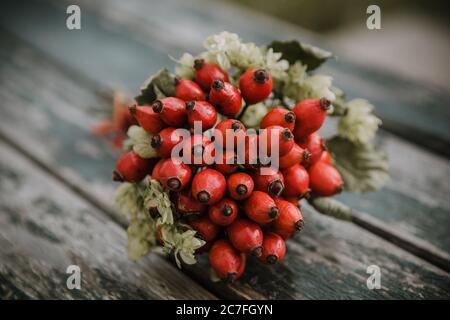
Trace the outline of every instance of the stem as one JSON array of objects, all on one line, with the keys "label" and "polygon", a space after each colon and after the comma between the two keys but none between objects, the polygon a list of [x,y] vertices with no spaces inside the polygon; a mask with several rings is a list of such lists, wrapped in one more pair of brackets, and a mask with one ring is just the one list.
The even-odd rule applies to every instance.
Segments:
[{"label": "stem", "polygon": [[349,207],[341,202],[336,200],[329,197],[313,197],[308,199],[308,203],[312,205],[319,213],[333,217],[340,220],[349,221],[353,221],[353,210]]}]

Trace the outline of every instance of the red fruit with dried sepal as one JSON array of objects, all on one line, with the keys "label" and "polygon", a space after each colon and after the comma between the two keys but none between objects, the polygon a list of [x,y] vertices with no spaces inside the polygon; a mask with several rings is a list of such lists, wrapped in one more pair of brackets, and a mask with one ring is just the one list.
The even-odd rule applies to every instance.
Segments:
[{"label": "red fruit with dried sepal", "polygon": [[287,169],[282,171],[284,178],[285,187],[283,192],[283,196],[288,197],[303,197],[307,195],[309,190],[310,180],[308,173],[304,167],[298,164],[297,164]]},{"label": "red fruit with dried sepal", "polygon": [[183,127],[187,120],[187,113],[186,108],[185,101],[175,97],[168,97],[155,101],[152,105],[153,111],[159,114],[163,122],[170,126],[178,128]]},{"label": "red fruit with dried sepal", "polygon": [[209,100],[218,110],[223,115],[232,117],[238,114],[241,109],[242,105],[242,98],[240,93],[238,89],[230,83],[222,80],[214,80],[212,83],[210,92],[209,93]]},{"label": "red fruit with dried sepal", "polygon": [[262,173],[262,170],[256,170],[252,175],[253,180],[255,185],[255,190],[262,191],[268,193],[272,197],[276,197],[280,196],[284,189],[284,178],[282,174],[279,170],[270,167],[263,169],[267,171]]},{"label": "red fruit with dried sepal", "polygon": [[253,191],[249,198],[245,200],[243,208],[245,213],[247,217],[259,224],[262,225],[268,224],[277,218],[279,214],[279,209],[276,205],[274,201],[267,193],[260,191]]},{"label": "red fruit with dried sepal", "polygon": [[325,98],[319,99],[307,99],[303,100],[296,104],[292,111],[295,113],[296,119],[296,123],[294,133],[296,141],[299,141],[303,138],[320,129],[324,122],[326,117],[327,111],[330,108],[331,102]]},{"label": "red fruit with dried sepal", "polygon": [[241,91],[242,95],[244,99],[247,104],[254,104],[260,102],[264,100],[269,96],[272,91],[273,84],[271,75],[267,71],[263,69],[252,69],[247,71],[240,77],[239,87]]},{"label": "red fruit with dried sepal", "polygon": [[249,253],[258,257],[262,254],[263,233],[260,226],[252,221],[242,218],[237,218],[232,224],[228,226],[226,230],[228,238],[233,247],[241,252],[245,253]]},{"label": "red fruit with dried sepal", "polygon": [[309,151],[310,155],[308,159],[304,160],[303,163],[310,166],[317,162],[320,158],[323,152],[327,150],[325,140],[319,133],[315,132],[303,138],[298,141],[299,146]]},{"label": "red fruit with dried sepal", "polygon": [[[214,129],[215,144],[219,147],[224,148],[228,150],[233,150],[240,144],[245,143],[246,133],[246,129],[242,122],[238,120],[232,119],[225,119],[218,123]],[[227,143],[227,137],[230,142],[232,141],[234,143]]]},{"label": "red fruit with dried sepal", "polygon": [[262,247],[263,247],[262,255],[258,259],[262,262],[266,264],[274,264],[281,261],[284,257],[286,252],[286,245],[284,240],[281,236],[273,232],[269,232],[264,235]]},{"label": "red fruit with dried sepal", "polygon": [[237,164],[236,153],[232,150],[224,150],[222,160],[220,161],[221,163],[216,162],[214,168],[220,172],[225,175],[229,175],[237,171],[239,167]]},{"label": "red fruit with dried sepal", "polygon": [[234,222],[238,214],[238,207],[236,202],[228,198],[225,198],[216,204],[209,207],[208,212],[209,217],[212,222],[219,226],[227,226]]},{"label": "red fruit with dried sepal", "polygon": [[172,149],[184,139],[180,132],[176,128],[172,127],[168,127],[161,130],[158,134],[154,135],[151,139],[151,145],[156,151],[158,155],[163,158],[166,158],[171,156]]},{"label": "red fruit with dried sepal", "polygon": [[170,190],[174,191],[178,191],[182,190],[188,186],[191,179],[192,173],[190,167],[179,160],[168,158],[161,163],[158,172],[159,180],[164,186]]},{"label": "red fruit with dried sepal", "polygon": [[115,169],[113,173],[113,180],[121,182],[125,181],[128,182],[138,182],[142,180],[146,175],[150,173],[151,162],[147,159],[141,157],[133,151],[128,151],[130,152],[123,153],[117,160]]},{"label": "red fruit with dried sepal", "polygon": [[284,128],[280,126],[270,126],[266,128],[261,130],[259,137],[259,147],[269,156],[271,156],[273,152],[272,148],[275,146],[278,146],[278,155],[281,157],[289,152],[293,148],[295,143],[293,134],[288,128]]},{"label": "red fruit with dried sepal", "polygon": [[236,200],[243,200],[249,197],[252,193],[254,188],[254,184],[253,180],[250,175],[243,172],[238,172],[228,176],[227,181],[227,187],[228,193],[230,197]]},{"label": "red fruit with dried sepal", "polygon": [[195,215],[200,215],[206,212],[207,206],[199,202],[192,197],[190,190],[184,190],[184,191],[176,193],[174,200],[175,207],[178,213],[184,216]]},{"label": "red fruit with dried sepal", "polygon": [[211,241],[215,239],[220,230],[220,228],[216,225],[209,219],[208,215],[205,215],[201,216],[197,219],[189,221],[189,225],[196,231],[197,231],[196,237],[197,237],[205,241]]},{"label": "red fruit with dried sepal", "polygon": [[187,154],[186,163],[192,164],[196,166],[203,166],[215,163],[214,162],[215,152],[215,148],[214,144],[206,135],[200,134],[192,134],[190,138],[185,141],[183,145],[183,159]]},{"label": "red fruit with dried sepal", "polygon": [[274,222],[271,226],[272,230],[286,240],[294,236],[296,232],[298,232],[302,230],[304,226],[304,220],[303,215],[299,207],[295,205],[290,202],[280,198],[273,199],[280,210],[280,215]]},{"label": "red fruit with dried sepal", "polygon": [[220,239],[215,241],[211,248],[209,252],[209,261],[212,268],[220,279],[224,280],[231,283],[239,279],[245,270],[246,258],[245,254],[238,251],[225,239]]},{"label": "red fruit with dried sepal", "polygon": [[205,204],[212,205],[220,201],[223,197],[225,193],[226,189],[226,181],[224,176],[219,171],[212,169],[206,169],[199,172],[194,176],[191,187],[193,197],[201,203]]},{"label": "red fruit with dried sepal", "polygon": [[206,95],[198,84],[191,80],[184,79],[180,79],[176,78],[175,83],[176,87],[175,88],[175,95],[176,97],[185,101],[203,101],[206,99]]},{"label": "red fruit with dried sepal", "polygon": [[188,123],[191,128],[194,128],[195,121],[201,123],[201,127],[202,131],[208,130],[214,126],[217,120],[217,112],[215,108],[209,103],[205,101],[186,101],[186,106],[188,117]]},{"label": "red fruit with dried sepal", "polygon": [[194,61],[195,77],[195,82],[200,85],[201,88],[205,91],[209,91],[214,80],[220,80],[228,82],[229,78],[227,72],[216,64],[207,62],[202,59],[197,59]]},{"label": "red fruit with dried sepal", "polygon": [[325,196],[332,196],[342,191],[344,183],[342,177],[337,169],[331,165],[321,161],[319,161],[309,168],[308,172],[310,177],[310,186],[312,191],[314,195]]},{"label": "red fruit with dried sepal", "polygon": [[137,105],[134,105],[128,108],[130,112],[134,117],[140,126],[146,131],[152,134],[156,134],[160,132],[164,128],[167,126],[160,117],[160,115],[153,110],[152,106],[146,105],[141,106]]},{"label": "red fruit with dried sepal", "polygon": [[295,119],[296,121],[295,113],[285,108],[277,107],[270,110],[262,119],[260,127],[263,129],[275,125],[287,128],[293,132],[295,127]]},{"label": "red fruit with dried sepal", "polygon": [[309,151],[308,150],[301,147],[298,144],[294,144],[293,148],[286,154],[283,156],[279,158],[279,165],[280,169],[286,169],[297,164],[307,162],[311,155]]}]

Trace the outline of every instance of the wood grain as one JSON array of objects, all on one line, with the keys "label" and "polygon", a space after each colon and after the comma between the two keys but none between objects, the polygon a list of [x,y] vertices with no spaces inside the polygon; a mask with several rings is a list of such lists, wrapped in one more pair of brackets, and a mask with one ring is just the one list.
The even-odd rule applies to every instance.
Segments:
[{"label": "wood grain", "polygon": [[[16,21],[5,17],[5,26],[65,66],[75,79],[79,73],[87,74],[91,87],[93,82],[126,88],[133,94],[145,77],[161,67],[173,65],[166,53],[176,56],[185,50],[194,52],[200,49],[201,39],[208,34],[229,26],[231,17],[242,15],[238,9],[224,16],[213,12],[232,10],[226,6],[218,11],[210,10],[209,5],[197,6],[175,0],[154,4],[151,9],[154,13],[151,18],[145,12],[145,2],[134,0],[126,4],[120,1],[90,2],[79,0],[79,4],[85,9],[83,14],[85,30],[77,34],[59,26],[55,19],[60,6],[38,5],[31,2],[21,8],[26,18]],[[447,195],[450,191],[450,186],[446,179],[439,179],[450,174],[450,165],[448,160],[434,155],[382,130],[380,144],[387,149],[390,158],[392,179],[385,189],[375,193],[365,194],[345,194],[340,197],[346,204],[379,219],[378,225],[386,228],[371,228],[370,219],[365,220],[360,225],[388,239],[401,238],[396,242],[408,251],[417,252],[430,261],[442,260],[441,266],[448,266],[450,213],[450,207]],[[274,37],[273,31],[286,30],[285,36],[298,35],[298,29],[276,24],[268,31],[256,19],[250,25],[235,20],[231,31],[238,31],[244,38],[263,43]],[[433,107],[419,99],[420,111],[410,111],[403,116],[410,125],[421,126],[413,122],[421,119],[436,120],[436,126],[447,117],[442,104],[438,103]],[[360,93],[370,92],[372,77],[364,73],[364,81],[351,72],[329,70],[338,80],[342,79],[351,88],[359,89],[362,83],[365,89]],[[392,93],[381,92],[383,81],[379,75],[373,78],[378,82],[373,87],[379,98],[383,97],[384,104],[389,103],[397,105],[397,100],[392,99]],[[421,88],[423,96],[432,97],[431,101],[443,101],[439,95]],[[422,250],[420,239],[436,247],[431,250]],[[175,25],[163,25],[161,16],[178,23]],[[41,28],[32,28],[32,24],[40,24]],[[395,80],[385,81],[393,86]],[[78,157],[75,162],[84,166]],[[354,68],[339,60],[349,69]],[[419,91],[404,85],[413,92]],[[79,81],[86,82],[86,78],[81,77]],[[407,106],[414,105],[408,101]],[[213,21],[219,23],[211,25]]]},{"label": "wood grain", "polygon": [[[245,299],[252,298],[292,299],[393,298],[447,298],[450,293],[450,280],[449,275],[424,261],[365,231],[354,225],[325,217],[306,208],[307,229],[298,238],[298,242],[291,241],[286,261],[272,269],[250,260],[247,273],[239,283],[231,286],[210,282],[205,255],[198,265],[185,269],[186,273],[220,297]],[[110,171],[113,166],[115,157],[106,146],[89,133],[89,126],[97,117],[86,107],[100,103],[98,95],[78,81],[31,49],[4,35],[3,39],[8,44],[9,54],[2,54],[0,68],[0,95],[4,116],[0,120],[2,135],[13,144],[21,147],[21,152],[49,171],[67,185],[74,185],[90,194],[106,207],[110,203],[113,185],[110,181]],[[366,267],[376,263],[382,270],[383,288],[379,290],[368,290],[366,286]]]}]

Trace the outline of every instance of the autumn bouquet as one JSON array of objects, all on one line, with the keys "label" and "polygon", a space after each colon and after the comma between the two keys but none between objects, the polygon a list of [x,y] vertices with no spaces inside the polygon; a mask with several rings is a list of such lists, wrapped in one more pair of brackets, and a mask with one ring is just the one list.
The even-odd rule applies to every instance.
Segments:
[{"label": "autumn bouquet", "polygon": [[247,256],[252,255],[265,264],[279,263],[286,254],[286,241],[296,235],[305,225],[300,202],[307,201],[320,212],[343,219],[351,219],[351,209],[330,197],[344,190],[350,192],[367,192],[380,188],[388,176],[386,156],[375,148],[373,140],[381,122],[372,112],[374,107],[364,99],[347,100],[343,92],[332,84],[332,77],[314,72],[318,67],[333,55],[329,52],[297,41],[275,42],[263,47],[244,42],[235,34],[224,32],[204,39],[205,51],[195,56],[187,52],[176,60],[175,75],[164,68],[145,82],[128,111],[137,124],[130,126],[114,171],[114,180],[121,182],[115,197],[116,206],[131,220],[127,231],[129,257],[133,260],[145,255],[153,248],[173,257],[178,265],[195,263],[197,254],[208,253],[213,273],[220,279],[234,281],[244,273]]}]

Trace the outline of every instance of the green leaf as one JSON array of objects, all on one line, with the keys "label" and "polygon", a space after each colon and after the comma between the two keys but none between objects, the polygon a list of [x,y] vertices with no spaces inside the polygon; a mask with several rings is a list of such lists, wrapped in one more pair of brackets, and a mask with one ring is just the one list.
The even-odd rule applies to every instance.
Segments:
[{"label": "green leaf", "polygon": [[128,144],[132,145],[133,151],[143,158],[149,159],[152,158],[156,158],[157,154],[156,150],[152,147],[151,143],[152,135],[145,131],[143,128],[136,125],[133,125],[128,129],[127,134],[130,140]]},{"label": "green leaf", "polygon": [[328,197],[316,197],[308,199],[308,203],[310,203],[318,212],[341,220],[350,221],[352,220],[352,209],[340,202],[332,198]]},{"label": "green leaf", "polygon": [[375,191],[381,188],[389,178],[389,169],[387,155],[383,152],[376,150],[374,146],[370,144],[357,145],[341,137],[335,137],[327,141],[327,145],[333,155],[335,161],[335,165],[341,174],[344,180],[344,189],[351,192],[362,192]]},{"label": "green leaf", "polygon": [[155,100],[170,96],[175,96],[175,78],[165,67],[155,74],[148,78],[141,87],[141,91],[140,95],[136,96],[135,99],[139,105],[149,104],[153,103]]},{"label": "green leaf", "polygon": [[282,53],[282,59],[286,59],[290,64],[294,64],[296,61],[300,61],[302,64],[307,65],[307,72],[315,69],[318,67],[328,59],[333,56],[332,53],[314,46],[308,44],[302,43],[296,40],[290,41],[274,41],[267,47],[273,48],[274,52],[278,52]]}]

